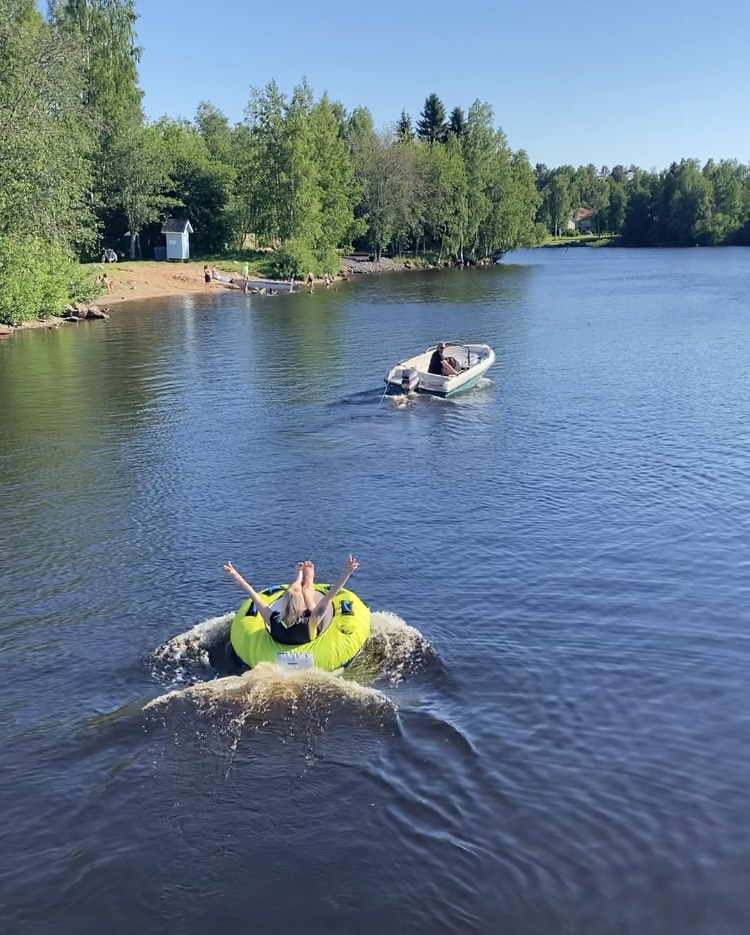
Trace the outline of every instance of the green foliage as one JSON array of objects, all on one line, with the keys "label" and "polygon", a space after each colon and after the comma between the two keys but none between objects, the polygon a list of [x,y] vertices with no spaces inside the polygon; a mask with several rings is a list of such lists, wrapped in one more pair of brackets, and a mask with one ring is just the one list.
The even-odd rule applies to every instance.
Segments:
[{"label": "green foliage", "polygon": [[537,188],[542,196],[536,219],[550,232],[561,234],[576,208],[587,207],[593,211],[593,232],[615,234],[621,244],[635,246],[684,246],[741,243],[750,223],[750,168],[734,160],[708,161],[702,168],[696,159],[684,159],[659,173],[646,172],[634,166],[597,169],[591,165],[575,169],[568,165],[551,171],[545,166],[537,166],[535,172]]},{"label": "green foliage", "polygon": [[[172,215],[189,218],[194,231],[192,240],[193,252],[203,254],[220,250],[232,240],[233,232],[230,205],[237,172],[231,164],[231,152],[226,153],[228,162],[213,157],[205,132],[186,121],[174,121],[164,117],[155,125],[169,177],[165,184],[165,196],[174,201]],[[211,114],[211,119],[220,119],[217,111]],[[231,135],[226,140],[231,148]]]},{"label": "green foliage", "polygon": [[448,133],[460,138],[465,131],[466,123],[466,117],[462,108],[457,106],[452,110],[447,127]]},{"label": "green foliage", "polygon": [[79,302],[85,304],[92,302],[106,292],[106,287],[97,281],[91,266],[78,263],[73,257],[69,255],[67,265],[62,268],[67,270],[67,298],[69,302]]},{"label": "green foliage", "polygon": [[135,258],[137,241],[141,230],[147,223],[157,220],[177,201],[167,195],[170,183],[165,150],[157,128],[143,126],[136,123],[127,128],[123,127],[114,140],[111,153],[119,168],[117,172],[108,181],[107,189],[110,203],[125,215],[130,232],[130,258]]},{"label": "green foliage", "polygon": [[416,137],[412,125],[411,117],[403,109],[396,125],[396,137],[398,143],[407,144],[412,143]]},{"label": "green foliage", "polygon": [[214,105],[201,101],[194,122],[166,119],[150,125],[144,118],[138,76],[135,0],[50,0],[45,18],[34,0],[0,0],[0,226],[2,314],[7,321],[56,310],[69,298],[90,299],[93,283],[71,270],[71,251],[85,257],[104,244],[119,247],[125,230],[131,231],[131,255],[136,253],[140,232],[169,213],[191,219],[194,251],[206,253],[257,247],[265,269],[271,264],[284,276],[337,271],[340,253],[355,244],[378,257],[385,251],[474,263],[497,257],[519,246],[539,243],[545,233],[565,233],[577,208],[590,208],[595,234],[606,232],[633,246],[750,243],[750,168],[735,161],[680,160],[659,174],[632,167],[530,166],[524,151],[512,151],[488,104],[476,101],[467,112],[455,106],[448,120],[441,99],[428,95],[414,134],[411,118],[403,110],[392,133],[376,133],[370,111],[362,106],[348,113],[341,103],[316,98],[304,80],[287,97],[274,82],[253,91],[244,120],[234,127]]},{"label": "green foliage", "polygon": [[40,237],[28,236],[11,236],[0,239],[0,322],[13,325],[38,317],[44,317],[61,312],[69,301],[87,301],[99,292],[92,274],[79,265],[73,254],[60,242],[49,243]]},{"label": "green foliage", "polygon": [[315,274],[317,270],[316,259],[308,245],[295,239],[290,239],[282,247],[273,253],[272,258],[273,266],[278,277],[285,278],[292,276],[299,278],[307,275],[311,271]]},{"label": "green foliage", "polygon": [[27,11],[16,2],[16,15],[0,16],[0,48],[3,52],[0,73],[0,234],[40,234],[40,221],[47,236],[81,244],[92,238],[93,219],[88,194],[91,181],[92,136],[80,99],[81,87],[75,63],[79,51],[74,41]]},{"label": "green foliage", "polygon": [[445,141],[447,130],[445,108],[437,94],[433,93],[426,98],[420,118],[417,122],[416,131],[419,139],[430,143],[441,142]]}]

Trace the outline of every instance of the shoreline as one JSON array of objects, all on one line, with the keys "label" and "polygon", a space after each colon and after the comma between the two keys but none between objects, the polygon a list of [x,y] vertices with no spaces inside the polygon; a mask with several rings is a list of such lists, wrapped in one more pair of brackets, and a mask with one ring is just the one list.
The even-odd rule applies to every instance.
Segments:
[{"label": "shoreline", "polygon": [[[113,293],[105,293],[88,303],[78,303],[78,308],[95,310],[91,318],[107,318],[110,309],[132,302],[186,295],[208,294],[226,291],[243,293],[243,288],[235,284],[240,277],[236,272],[223,269],[217,264],[212,265],[220,276],[226,277],[236,282],[213,279],[209,290],[205,290],[203,262],[174,263],[146,261],[125,261],[121,263],[105,264],[101,267],[113,281]],[[385,258],[375,261],[356,256],[342,258],[341,270],[331,283],[333,288],[358,276],[384,272],[393,272],[416,268],[410,262],[400,263]],[[16,325],[0,325],[0,337],[7,337],[18,331],[46,328],[56,329],[64,324],[77,323],[81,318],[52,315],[45,318],[35,318]],[[249,275],[249,294],[271,296],[289,294],[289,281]],[[310,291],[305,278],[294,282],[294,293]],[[315,277],[312,288],[326,289],[324,277]],[[260,293],[256,290],[270,288],[276,290],[274,294]]]}]

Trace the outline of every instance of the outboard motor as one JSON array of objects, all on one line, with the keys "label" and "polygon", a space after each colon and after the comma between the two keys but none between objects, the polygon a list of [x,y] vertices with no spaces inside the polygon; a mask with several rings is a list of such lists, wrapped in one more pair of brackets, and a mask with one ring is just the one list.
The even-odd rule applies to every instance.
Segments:
[{"label": "outboard motor", "polygon": [[406,393],[410,392],[416,389],[419,381],[418,369],[409,367],[402,370],[401,383],[402,391]]}]

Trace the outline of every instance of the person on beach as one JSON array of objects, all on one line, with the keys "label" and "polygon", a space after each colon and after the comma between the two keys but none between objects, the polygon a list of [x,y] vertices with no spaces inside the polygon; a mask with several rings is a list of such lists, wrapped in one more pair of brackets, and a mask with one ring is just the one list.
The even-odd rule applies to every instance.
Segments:
[{"label": "person on beach", "polygon": [[249,263],[246,261],[243,265],[242,271],[243,275],[243,278],[247,280],[249,277]]},{"label": "person on beach", "polygon": [[114,281],[106,272],[101,275],[100,280],[101,284],[105,286],[108,294],[113,294],[114,288]]},{"label": "person on beach", "polygon": [[224,571],[250,595],[258,611],[262,616],[268,632],[274,641],[286,645],[299,645],[313,641],[319,634],[323,619],[333,599],[344,586],[352,573],[360,564],[351,554],[337,582],[324,594],[314,591],[314,565],[309,560],[297,563],[295,577],[285,592],[278,610],[274,610],[264,602],[262,597],[240,574],[229,561],[224,566]]},{"label": "person on beach", "polygon": [[211,287],[211,273],[207,265],[204,265],[204,291],[209,291]]},{"label": "person on beach", "polygon": [[461,372],[454,357],[446,357],[444,353],[446,346],[445,342],[440,341],[431,357],[428,368],[428,373],[437,375],[454,376]]}]

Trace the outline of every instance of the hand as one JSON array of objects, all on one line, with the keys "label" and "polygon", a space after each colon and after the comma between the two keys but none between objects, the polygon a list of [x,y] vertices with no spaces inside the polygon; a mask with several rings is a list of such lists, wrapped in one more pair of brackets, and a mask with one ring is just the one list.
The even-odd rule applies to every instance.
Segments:
[{"label": "hand", "polygon": [[238,577],[238,573],[233,566],[231,562],[227,562],[223,567],[225,572],[234,577]]},{"label": "hand", "polygon": [[351,573],[359,567],[359,562],[350,554],[349,558],[345,566],[345,570]]}]

